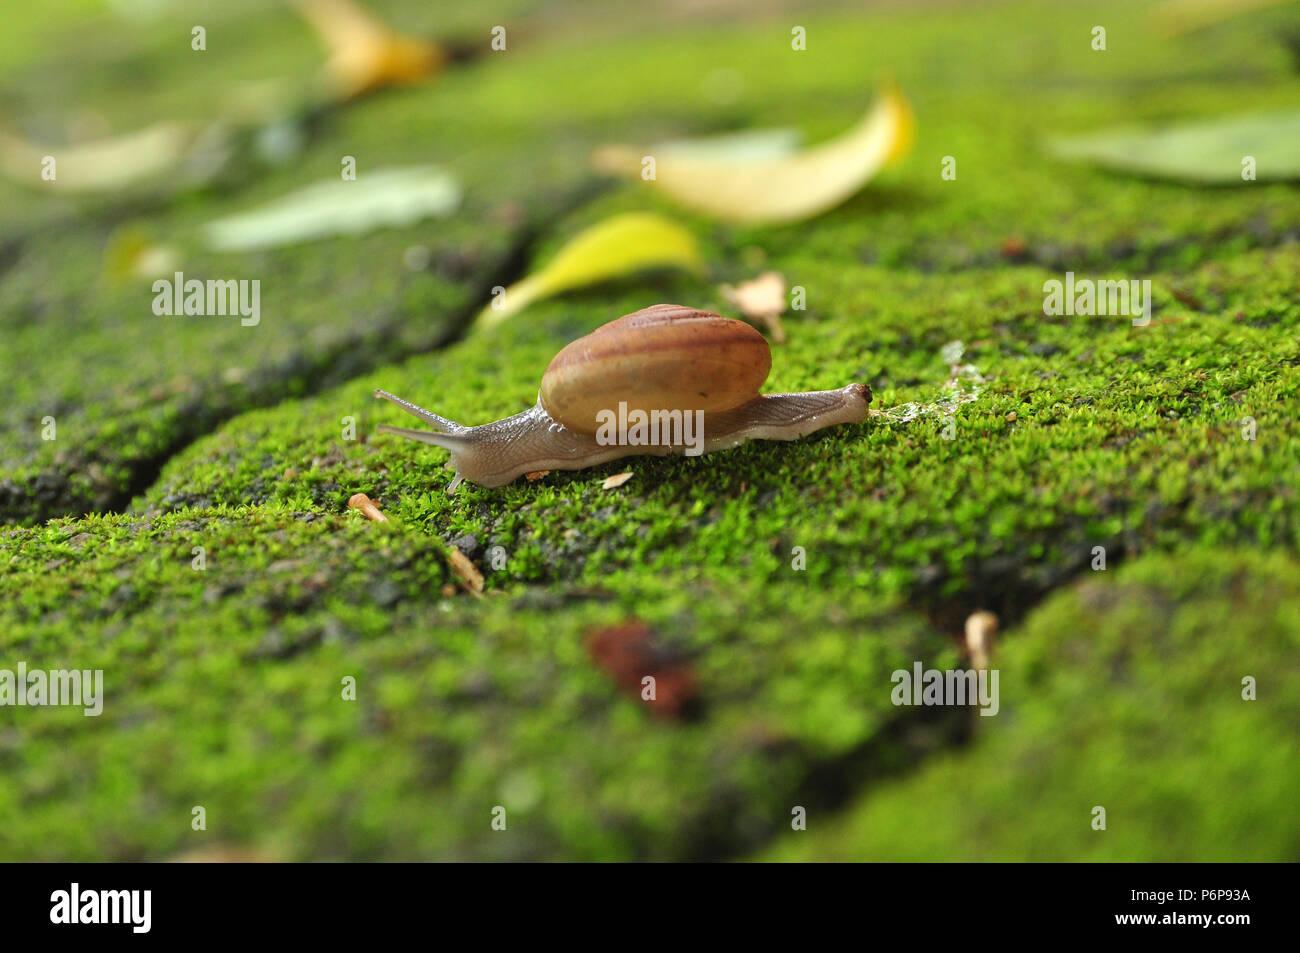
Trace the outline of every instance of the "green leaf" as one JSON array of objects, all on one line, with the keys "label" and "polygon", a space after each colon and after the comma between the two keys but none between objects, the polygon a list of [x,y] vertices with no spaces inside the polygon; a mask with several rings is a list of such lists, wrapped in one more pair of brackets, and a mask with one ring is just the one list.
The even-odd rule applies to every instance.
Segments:
[{"label": "green leaf", "polygon": [[288,194],[256,208],[210,222],[202,229],[206,243],[217,251],[240,251],[285,245],[343,234],[355,235],[383,227],[408,226],[424,218],[448,215],[458,207],[462,193],[458,182],[448,173],[432,165],[382,170],[362,174],[356,180],[328,179]]},{"label": "green leaf", "polygon": [[1300,178],[1300,109],[1183,123],[1154,130],[1128,127],[1056,140],[1049,144],[1049,150],[1061,158],[1087,160],[1112,169],[1143,176],[1201,183],[1226,184],[1248,184],[1243,178],[1246,157],[1254,158],[1255,176],[1259,181],[1280,181]]}]

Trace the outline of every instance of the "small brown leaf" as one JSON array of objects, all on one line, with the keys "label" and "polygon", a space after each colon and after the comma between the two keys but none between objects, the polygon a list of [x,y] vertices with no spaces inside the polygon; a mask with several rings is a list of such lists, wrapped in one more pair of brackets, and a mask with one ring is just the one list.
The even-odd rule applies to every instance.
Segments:
[{"label": "small brown leaf", "polygon": [[729,301],[747,318],[752,318],[783,313],[786,308],[785,292],[786,284],[783,274],[773,271],[766,271],[756,278],[734,286],[724,285],[720,287],[720,292]]},{"label": "small brown leaf", "polygon": [[719,291],[748,320],[766,327],[773,341],[777,343],[784,343],[786,336],[779,316],[786,308],[786,284],[783,274],[769,270],[756,278],[735,286],[727,285],[720,286]]},{"label": "small brown leaf", "polygon": [[695,698],[695,676],[689,664],[677,653],[662,645],[649,625],[639,620],[631,620],[623,624],[605,628],[592,633],[587,642],[587,650],[594,662],[612,678],[619,688],[634,698],[645,702],[656,715],[662,717],[677,717],[682,715]]},{"label": "small brown leaf", "polygon": [[551,472],[550,470],[538,470],[536,471],[531,471],[525,474],[525,478],[530,482],[534,482],[541,479]]}]

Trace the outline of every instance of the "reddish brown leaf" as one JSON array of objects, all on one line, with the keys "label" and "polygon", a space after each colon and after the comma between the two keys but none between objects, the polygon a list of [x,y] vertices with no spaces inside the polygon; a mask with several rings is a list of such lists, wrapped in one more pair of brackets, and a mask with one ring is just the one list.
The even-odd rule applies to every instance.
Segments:
[{"label": "reddish brown leaf", "polygon": [[[661,717],[680,717],[695,698],[695,676],[688,663],[676,652],[659,642],[652,628],[644,622],[632,620],[620,625],[605,628],[592,633],[588,640],[587,649],[594,662],[611,677],[621,690],[650,708],[653,713]],[[652,684],[654,698],[647,698]],[[652,677],[653,683],[645,682]]]}]

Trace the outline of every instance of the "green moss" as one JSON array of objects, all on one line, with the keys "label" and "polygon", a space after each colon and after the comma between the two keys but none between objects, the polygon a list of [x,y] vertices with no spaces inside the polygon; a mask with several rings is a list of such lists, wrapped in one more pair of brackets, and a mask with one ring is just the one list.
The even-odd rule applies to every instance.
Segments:
[{"label": "green moss", "polygon": [[[384,3],[390,22],[482,45],[481,54],[433,81],[327,112],[290,165],[237,164],[217,187],[176,197],[157,192],[74,201],[0,183],[0,431],[0,521],[26,525],[0,534],[0,663],[105,669],[105,714],[0,707],[0,853],[16,859],[156,859],[216,841],[301,859],[744,857],[779,839],[779,856],[1042,857],[1247,859],[1296,857],[1294,835],[1277,827],[1294,797],[1294,693],[1284,649],[1293,648],[1300,381],[1300,264],[1292,186],[1197,189],[1125,178],[1048,158],[1040,144],[1054,133],[1277,106],[1293,100],[1284,8],[1181,39],[1160,38],[1127,2],[1081,10],[1030,3],[800,12],[810,49],[791,52],[789,12],[721,25],[639,9],[501,7],[510,50],[488,53],[486,29],[469,7]],[[378,424],[410,422],[370,394],[378,386],[472,425],[531,405],[542,370],[561,345],[618,315],[664,300],[731,312],[716,287],[770,267],[806,291],[807,310],[787,314],[768,390],[870,385],[883,415],[791,444],[759,443],[698,459],[640,459],[447,497],[446,453],[375,433]],[[879,69],[891,71],[916,105],[919,138],[910,156],[840,208],[801,226],[741,229],[698,220],[637,183],[602,188],[584,165],[590,147],[757,126],[797,126],[817,141],[841,131],[865,109]],[[309,33],[283,7],[212,11],[208,59],[197,61],[168,17],[135,27],[124,47],[99,47],[100,23],[68,32],[64,58],[25,58],[7,87],[29,134],[63,129],[74,100],[121,132],[161,117],[213,114],[238,78],[305,77],[322,59]],[[341,155],[357,155],[359,170],[436,161],[463,179],[466,204],[448,220],[251,255],[198,252],[196,226],[337,173]],[[580,228],[616,211],[650,207],[679,219],[702,240],[710,273],[637,275],[537,305],[498,329],[445,346],[497,282],[548,257]],[[103,251],[117,229],[134,225],[183,250],[186,274],[262,279],[262,323],[154,317],[150,287],[106,282]],[[1007,700],[998,719],[892,707],[888,673],[916,662],[949,667],[965,612],[983,606],[1003,614]],[[592,664],[583,646],[591,629],[642,617],[695,668],[704,709],[693,721],[654,720]],[[1069,269],[1084,277],[1151,279],[1154,323],[1043,315],[1043,283]],[[954,417],[900,412],[945,397],[943,348],[955,339],[985,380]],[[455,594],[444,545],[472,533],[488,580],[485,600]],[[1090,578],[1015,626],[1042,597],[1086,571],[1098,545],[1123,575]],[[1239,669],[1249,663],[1280,685],[1252,707],[1234,700]],[[396,525],[367,524],[345,504],[359,490],[377,499]],[[813,812],[807,835],[786,835],[794,804]],[[95,88],[69,90],[67,61],[82,62]],[[1087,828],[1092,803],[1112,811],[1106,835]],[[403,251],[428,246],[431,267],[409,272]],[[46,517],[125,507],[132,512],[42,523]],[[1107,24],[1109,51],[1090,50],[1093,23]],[[192,806],[208,808],[208,832],[190,831]],[[508,832],[490,831],[493,806],[508,808]],[[635,476],[617,491],[600,481],[625,468]],[[344,676],[358,678],[357,702],[339,698]],[[944,155],[957,157],[957,180],[939,177]],[[56,418],[57,440],[41,440],[42,417]]]},{"label": "green moss", "polygon": [[[550,221],[595,182],[583,168],[587,150],[608,138],[650,143],[665,136],[753,125],[796,125],[817,139],[843,129],[866,107],[875,68],[891,68],[916,102],[920,137],[910,158],[852,201],[809,226],[722,230],[674,210],[715,246],[718,277],[742,277],[762,257],[806,282],[802,263],[834,265],[846,275],[872,263],[909,272],[999,266],[1008,254],[1050,267],[1135,272],[1182,267],[1295,237],[1289,187],[1254,184],[1214,191],[1132,180],[1051,160],[1038,146],[1045,136],[1113,123],[1121,106],[1130,120],[1238,110],[1244,96],[1258,109],[1289,101],[1294,92],[1281,47],[1267,45],[1267,22],[1230,25],[1211,44],[1154,38],[1144,22],[1119,3],[1106,13],[1111,50],[1090,50],[1091,19],[1101,15],[1036,6],[967,10],[822,15],[807,20],[812,45],[806,54],[789,50],[789,27],[781,17],[739,25],[721,42],[692,22],[667,21],[629,35],[630,23],[584,22],[583,41],[560,34],[532,43],[533,21],[520,11],[520,37],[506,54],[485,54],[423,86],[381,96],[329,114],[299,159],[277,168],[242,159],[220,188],[172,202],[72,201],[0,184],[11,219],[5,236],[18,263],[0,281],[0,326],[8,343],[0,370],[0,423],[13,436],[0,451],[0,519],[15,523],[120,505],[176,449],[235,413],[313,391],[438,343],[481,302],[528,229]],[[137,27],[125,50],[99,51],[89,60],[105,79],[84,103],[122,131],[159,117],[216,115],[237,77],[304,77],[320,60],[309,32],[284,9],[267,8],[247,27],[216,11],[208,54],[175,42],[175,24],[167,20]],[[386,165],[437,160],[462,176],[468,193],[464,209],[452,220],[270,253],[212,256],[192,249],[195,225],[338,172],[341,155],[356,155],[361,173]],[[157,319],[148,286],[104,288],[100,256],[113,228],[144,211],[158,240],[191,247],[182,265],[190,275],[256,277],[263,281],[263,324],[247,329],[228,319]],[[29,70],[20,74],[33,127],[54,124],[69,91]],[[462,14],[436,20],[422,4],[388,10],[387,17],[413,31],[437,22],[446,35],[468,35],[474,25]],[[578,214],[581,221],[657,199],[629,186]],[[402,266],[402,250],[419,242],[433,250],[434,270],[412,275]],[[737,99],[720,103],[706,96],[719,70],[734,70]],[[41,421],[50,415],[63,423],[60,441],[41,440]],[[627,299],[645,305],[654,286],[629,283]],[[957,181],[940,179],[940,158],[957,157]],[[1222,75],[1237,76],[1246,50],[1253,70],[1227,86]],[[572,228],[562,225],[541,244],[543,253]],[[236,29],[252,41],[233,45],[222,39]],[[1197,47],[1196,69],[1185,70],[1189,46]],[[1153,82],[1177,66],[1177,82]],[[1007,52],[990,70],[990,48]],[[61,347],[48,347],[53,326]]]},{"label": "green moss", "polygon": [[[480,602],[442,595],[447,576],[440,548],[423,535],[347,518],[264,507],[162,517],[145,523],[114,516],[10,533],[3,539],[8,566],[0,586],[0,657],[38,667],[100,668],[105,672],[104,714],[92,719],[73,709],[0,707],[0,767],[11,781],[0,796],[0,847],[10,859],[152,859],[213,841],[253,846],[297,859],[713,857],[758,845],[786,822],[798,791],[814,771],[848,783],[905,765],[959,729],[956,719],[917,719],[913,736],[902,739],[887,694],[872,689],[914,658],[940,663],[953,657],[946,639],[913,615],[864,596],[829,593],[808,580],[791,589],[719,587],[688,575],[647,579],[635,592],[556,588],[546,595],[518,588]],[[620,693],[584,652],[588,631],[633,616],[647,620],[694,668],[704,715],[696,720],[663,721]],[[190,831],[192,806],[207,809],[208,832]],[[491,810],[507,807],[508,832],[490,830]],[[355,703],[340,698],[346,675],[358,682]],[[193,569],[195,546],[203,547],[206,570]]]},{"label": "green moss", "polygon": [[[1159,303],[1151,326],[1137,329],[1125,318],[1046,317],[1042,313],[1042,272],[1028,268],[973,275],[923,277],[804,260],[786,271],[809,289],[809,309],[788,319],[789,344],[775,348],[771,390],[826,388],[859,379],[874,387],[878,409],[939,399],[949,372],[938,353],[950,339],[966,341],[965,356],[987,379],[978,399],[957,409],[952,439],[945,439],[946,417],[929,413],[907,423],[884,416],[791,444],[761,442],[697,459],[633,459],[489,491],[467,485],[448,497],[445,452],[373,433],[380,422],[398,422],[399,412],[369,396],[379,386],[465,423],[481,423],[518,411],[533,401],[541,370],[562,343],[646,299],[628,290],[610,307],[608,289],[543,305],[498,330],[362,378],[326,395],[243,416],[169,463],[159,483],[139,502],[146,510],[265,503],[337,512],[357,490],[380,499],[409,526],[450,538],[470,531],[517,554],[513,579],[538,583],[560,579],[603,584],[611,575],[705,568],[714,578],[783,580],[791,546],[806,547],[811,577],[826,586],[1015,607],[1086,565],[1094,545],[1105,545],[1114,560],[1132,552],[1199,541],[1296,546],[1297,434],[1288,413],[1300,390],[1295,333],[1300,317],[1289,283],[1300,256],[1290,247],[1152,283]],[[683,278],[662,287],[659,295],[721,308],[714,289]],[[1175,283],[1204,298],[1206,311],[1193,311],[1167,295]],[[618,492],[599,489],[602,477],[626,467],[636,476]],[[343,416],[356,418],[358,441],[340,440]],[[1248,287],[1257,309],[1254,317],[1236,309]],[[1243,419],[1255,418],[1255,440],[1243,439]]]},{"label": "green moss", "polygon": [[[840,818],[810,819],[806,833],[787,832],[763,856],[777,860],[1294,861],[1300,857],[1300,840],[1290,816],[1300,788],[1293,766],[1299,751],[1294,728],[1300,715],[1300,564],[1288,557],[1220,550],[1145,558],[1113,573],[1098,574],[1052,597],[999,652],[1001,711],[980,721],[973,744],[929,761],[917,774],[870,791]],[[1245,677],[1256,680],[1257,700],[1243,700]],[[1105,808],[1105,830],[1093,829],[1095,807]]]}]

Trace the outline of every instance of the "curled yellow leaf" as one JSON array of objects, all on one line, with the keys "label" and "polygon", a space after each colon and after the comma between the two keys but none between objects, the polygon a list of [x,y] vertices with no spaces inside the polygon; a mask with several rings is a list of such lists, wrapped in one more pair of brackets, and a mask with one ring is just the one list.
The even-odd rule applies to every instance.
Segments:
[{"label": "curled yellow leaf", "polygon": [[352,99],[386,86],[412,84],[439,70],[447,59],[445,51],[435,43],[404,36],[391,29],[352,0],[293,0],[293,4],[321,38],[332,54],[326,68],[327,75],[337,98]]},{"label": "curled yellow leaf", "polygon": [[[890,160],[902,155],[911,145],[915,120],[907,100],[891,83],[882,88],[872,108],[857,125],[834,139],[787,156],[760,157],[749,161],[691,154],[688,150],[674,149],[654,158],[654,177],[645,176],[648,184],[693,210],[727,221],[750,223],[780,223],[806,219],[838,205],[855,192]],[[605,146],[591,156],[596,169],[611,174],[642,178],[646,153],[624,146]]]},{"label": "curled yellow leaf", "polygon": [[534,301],[565,291],[652,267],[679,267],[698,272],[703,265],[694,237],[683,228],[660,216],[648,213],[624,213],[605,220],[584,230],[566,244],[546,267],[503,290],[480,313],[476,323],[481,327],[491,327],[520,311]]}]

